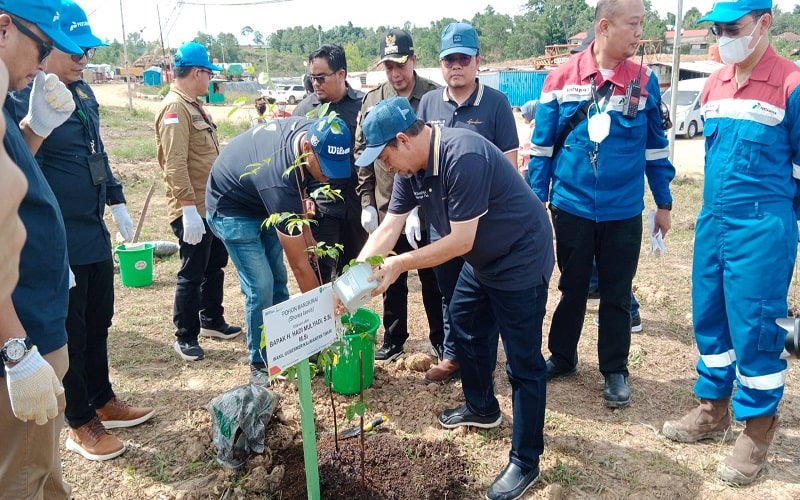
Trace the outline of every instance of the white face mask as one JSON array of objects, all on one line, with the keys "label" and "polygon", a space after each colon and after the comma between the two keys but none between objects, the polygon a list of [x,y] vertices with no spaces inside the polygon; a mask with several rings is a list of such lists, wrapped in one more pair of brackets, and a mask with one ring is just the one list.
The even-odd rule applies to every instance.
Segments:
[{"label": "white face mask", "polygon": [[759,26],[762,17],[760,17],[749,35],[738,38],[734,38],[723,36],[718,38],[719,46],[719,53],[723,62],[727,64],[737,64],[747,59],[754,51],[761,37],[755,43],[750,46],[753,39],[753,34]]}]

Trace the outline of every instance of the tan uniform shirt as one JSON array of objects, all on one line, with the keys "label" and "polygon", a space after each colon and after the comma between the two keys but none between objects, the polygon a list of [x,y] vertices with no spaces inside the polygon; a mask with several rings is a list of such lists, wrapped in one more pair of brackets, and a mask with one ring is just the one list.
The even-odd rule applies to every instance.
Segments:
[{"label": "tan uniform shirt", "polygon": [[166,97],[162,108],[155,119],[155,125],[158,160],[163,172],[168,202],[169,220],[173,221],[182,216],[180,200],[193,200],[201,217],[206,218],[205,193],[207,180],[213,163],[219,153],[219,141],[216,128],[210,116],[202,110],[202,103],[192,99],[173,85]]},{"label": "tan uniform shirt", "polygon": [[[371,167],[364,167],[358,168],[358,183],[356,191],[360,198],[362,207],[375,206],[379,214],[379,219],[383,220],[387,212],[395,174],[387,170],[383,162],[376,160]],[[388,80],[367,93],[363,101],[354,142],[354,155],[357,159],[365,149],[366,145],[361,125],[366,116],[378,102],[398,95]],[[409,99],[412,109],[416,112],[423,95],[429,91],[440,87],[437,83],[419,76],[415,72],[415,84]]]}]

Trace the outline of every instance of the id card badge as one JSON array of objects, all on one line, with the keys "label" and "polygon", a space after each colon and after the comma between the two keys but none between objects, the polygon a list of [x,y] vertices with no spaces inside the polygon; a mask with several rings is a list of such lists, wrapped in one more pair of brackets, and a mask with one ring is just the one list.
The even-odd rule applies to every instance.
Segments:
[{"label": "id card badge", "polygon": [[88,156],[88,163],[90,172],[94,185],[99,185],[108,181],[108,172],[106,166],[106,158],[104,153],[95,153]]},{"label": "id card badge", "polygon": [[589,118],[587,126],[588,130],[589,139],[596,143],[600,143],[609,135],[610,131],[611,120],[609,114],[603,112],[594,115]]}]

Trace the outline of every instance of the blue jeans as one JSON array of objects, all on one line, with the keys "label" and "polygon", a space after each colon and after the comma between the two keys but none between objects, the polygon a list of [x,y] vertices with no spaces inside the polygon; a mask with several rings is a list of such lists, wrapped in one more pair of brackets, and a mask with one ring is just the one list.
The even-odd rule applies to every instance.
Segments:
[{"label": "blue jeans", "polygon": [[456,355],[460,363],[462,385],[467,407],[473,413],[483,416],[499,415],[500,407],[495,396],[492,375],[496,362],[496,348],[498,336],[502,339],[506,355],[506,373],[512,386],[513,422],[510,461],[526,469],[537,467],[544,448],[543,431],[546,397],[546,365],[541,352],[543,319],[545,315],[548,291],[546,283],[524,290],[508,291],[487,287],[476,279],[469,266],[463,266],[449,308],[452,332],[455,338]]},{"label": "blue jeans", "polygon": [[283,252],[275,229],[263,227],[263,219],[244,217],[225,217],[215,216],[208,219],[211,230],[224,244],[232,261],[236,267],[239,277],[241,290],[245,296],[245,309],[249,356],[250,362],[266,362],[266,351],[260,349],[263,321],[262,310],[289,298],[287,284],[288,276],[283,260]]},{"label": "blue jeans", "polygon": [[[589,288],[590,292],[598,290],[598,273],[596,263],[596,261],[593,261],[592,269],[592,273]],[[631,308],[630,313],[631,319],[639,315],[639,311],[640,305],[637,300],[632,290],[631,293]]]}]

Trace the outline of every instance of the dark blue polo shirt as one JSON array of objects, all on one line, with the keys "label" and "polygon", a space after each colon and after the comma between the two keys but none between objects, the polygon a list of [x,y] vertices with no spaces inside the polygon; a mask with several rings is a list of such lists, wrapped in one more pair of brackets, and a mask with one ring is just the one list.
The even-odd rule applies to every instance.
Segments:
[{"label": "dark blue polo shirt", "polygon": [[[82,81],[68,85],[77,108],[62,125],[53,130],[43,143],[36,157],[60,207],[67,233],[69,259],[70,265],[87,265],[110,259],[112,255],[110,235],[103,218],[106,205],[125,203],[122,186],[111,171],[100,133],[99,106],[89,85]],[[96,182],[90,171],[89,160],[92,150],[92,144],[104,166],[104,180]],[[27,112],[31,86],[13,93],[18,116],[23,116]]]},{"label": "dark blue polo shirt", "polygon": [[462,257],[473,268],[475,276],[486,286],[508,291],[527,289],[548,282],[554,265],[554,257],[551,226],[542,202],[538,199],[516,170],[498,148],[475,132],[458,128],[441,128],[434,126],[432,130],[431,151],[427,167],[408,180],[396,175],[388,212],[395,214],[405,214],[418,205],[422,206],[429,221],[441,236],[449,235],[451,223],[470,221],[479,218],[477,231],[473,248]]},{"label": "dark blue polo shirt", "polygon": [[[316,203],[320,212],[341,219],[346,217],[347,207],[360,215],[360,202],[355,192],[358,180],[353,151],[359,112],[361,108],[364,93],[354,89],[346,83],[347,92],[343,98],[335,103],[329,103],[328,112],[334,111],[347,125],[353,138],[351,142],[351,175],[349,179],[333,179],[328,183],[332,189],[339,189],[345,200],[331,199],[324,196],[317,198]],[[319,107],[321,103],[316,93],[312,93],[302,100],[293,111],[293,116],[305,117],[308,112]],[[309,184],[309,192],[313,191],[324,184],[312,179]]]},{"label": "dark blue polo shirt", "polygon": [[27,145],[17,124],[21,121],[15,117],[13,100],[7,99],[4,108],[6,131],[3,142],[9,156],[27,177],[28,189],[19,209],[19,215],[27,232],[27,237],[21,253],[19,269],[19,281],[12,294],[13,305],[25,331],[43,356],[66,345],[67,337],[65,326],[68,304],[68,277],[67,244],[63,220],[56,200],[36,161]]},{"label": "dark blue polo shirt", "polygon": [[505,95],[501,92],[485,85],[476,80],[477,86],[470,97],[460,105],[450,98],[446,87],[431,91],[424,95],[417,111],[417,117],[427,123],[437,124],[441,127],[454,127],[465,128],[476,132],[494,144],[504,153],[518,149],[519,145],[516,124],[511,107]]},{"label": "dark blue polo shirt", "polygon": [[301,194],[311,178],[307,171],[301,179],[300,169],[294,169],[285,177],[284,171],[292,165],[301,153],[299,141],[315,121],[297,117],[269,121],[261,127],[249,130],[236,137],[223,149],[213,164],[208,180],[206,192],[206,205],[209,217],[242,217],[265,219],[274,213],[288,212],[303,214]]}]

